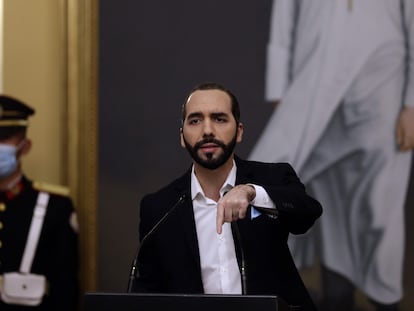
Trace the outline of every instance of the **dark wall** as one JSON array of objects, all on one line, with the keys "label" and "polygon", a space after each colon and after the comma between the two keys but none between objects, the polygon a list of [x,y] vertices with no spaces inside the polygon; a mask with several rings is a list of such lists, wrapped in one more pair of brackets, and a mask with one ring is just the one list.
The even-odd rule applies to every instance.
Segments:
[{"label": "dark wall", "polygon": [[239,98],[245,130],[244,142],[237,147],[237,153],[245,158],[265,124],[272,109],[263,100],[265,55],[271,0],[208,0],[148,0],[144,1],[126,0],[113,1],[100,0],[100,41],[99,146],[99,289],[109,291],[125,291],[130,264],[138,243],[138,206],[143,194],[156,190],[189,167],[191,161],[179,144],[180,108],[189,91],[195,84],[205,81],[217,81],[232,89]]},{"label": "dark wall", "polygon": [[[179,144],[180,108],[190,89],[196,84],[203,81],[217,81],[232,89],[239,98],[245,130],[244,142],[236,148],[239,155],[246,157],[267,121],[272,109],[263,102],[265,57],[271,0],[172,0],[148,0],[144,1],[128,0],[100,0],[100,36],[99,173],[99,271],[99,291],[125,291],[131,262],[138,245],[138,224],[139,202],[143,195],[156,190],[189,167],[190,161],[186,153]],[[414,203],[414,172],[412,172],[412,180],[407,199],[407,247],[405,287],[411,292],[414,287],[411,277],[414,269],[410,263],[414,257],[414,251],[410,246],[414,238],[414,214],[411,207]]]}]

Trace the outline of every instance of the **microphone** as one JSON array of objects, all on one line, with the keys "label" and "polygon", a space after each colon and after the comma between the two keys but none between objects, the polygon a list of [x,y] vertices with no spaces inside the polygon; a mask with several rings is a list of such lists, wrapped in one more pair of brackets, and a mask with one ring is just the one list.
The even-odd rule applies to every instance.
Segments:
[{"label": "microphone", "polygon": [[[241,237],[238,224],[236,221],[232,221],[234,222],[231,222],[231,228],[234,235],[234,239],[236,246],[236,251],[239,250],[238,252],[240,256],[240,273],[241,279],[242,295],[246,295],[247,293],[247,287],[246,266],[245,261],[244,250],[242,244]],[[228,193],[226,192],[223,194],[225,195]]]},{"label": "microphone", "polygon": [[127,293],[131,293],[133,284],[136,277],[137,268],[138,264],[138,257],[139,251],[151,237],[178,207],[183,203],[186,198],[186,194],[182,194],[178,200],[172,207],[170,210],[166,212],[163,216],[151,229],[144,237],[141,241],[139,249],[137,251],[131,266],[128,284],[127,289]]},{"label": "microphone", "polygon": [[247,286],[246,267],[244,253],[244,251],[241,240],[241,237],[238,224],[235,220],[234,222],[231,222],[231,227],[234,234],[234,235],[235,240],[237,247],[235,248],[239,250],[240,258],[240,271],[241,279],[242,291],[242,295],[246,295],[247,293]]}]

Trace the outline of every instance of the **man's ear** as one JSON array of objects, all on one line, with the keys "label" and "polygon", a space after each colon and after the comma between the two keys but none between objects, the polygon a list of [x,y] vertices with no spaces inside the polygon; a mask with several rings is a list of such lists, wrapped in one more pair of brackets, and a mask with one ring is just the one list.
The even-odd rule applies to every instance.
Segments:
[{"label": "man's ear", "polygon": [[183,129],[184,128],[180,127],[180,143],[183,148],[185,148],[185,145],[183,135]]},{"label": "man's ear", "polygon": [[32,141],[29,139],[25,139],[25,142],[20,151],[20,155],[25,155],[29,153],[32,147]]},{"label": "man's ear", "polygon": [[239,122],[238,127],[237,137],[237,141],[239,144],[242,140],[243,132],[244,128],[243,123]]}]

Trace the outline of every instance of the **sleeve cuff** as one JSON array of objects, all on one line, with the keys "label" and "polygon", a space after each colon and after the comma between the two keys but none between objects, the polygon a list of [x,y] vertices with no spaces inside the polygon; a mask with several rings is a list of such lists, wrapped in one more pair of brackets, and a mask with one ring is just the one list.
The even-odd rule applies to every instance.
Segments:
[{"label": "sleeve cuff", "polygon": [[255,206],[267,208],[271,208],[276,209],[275,203],[274,203],[265,190],[262,186],[260,186],[253,184],[247,184],[255,188],[256,196],[250,203],[253,206]]}]

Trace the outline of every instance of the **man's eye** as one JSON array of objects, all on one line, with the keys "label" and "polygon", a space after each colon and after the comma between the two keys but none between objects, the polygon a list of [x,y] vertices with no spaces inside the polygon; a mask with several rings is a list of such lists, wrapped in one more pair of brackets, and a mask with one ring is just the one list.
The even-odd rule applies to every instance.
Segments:
[{"label": "man's eye", "polygon": [[192,125],[199,124],[200,123],[200,119],[191,119],[190,121],[189,119],[189,124]]},{"label": "man's eye", "polygon": [[226,122],[227,121],[226,118],[218,117],[216,119],[217,122],[222,123]]}]

